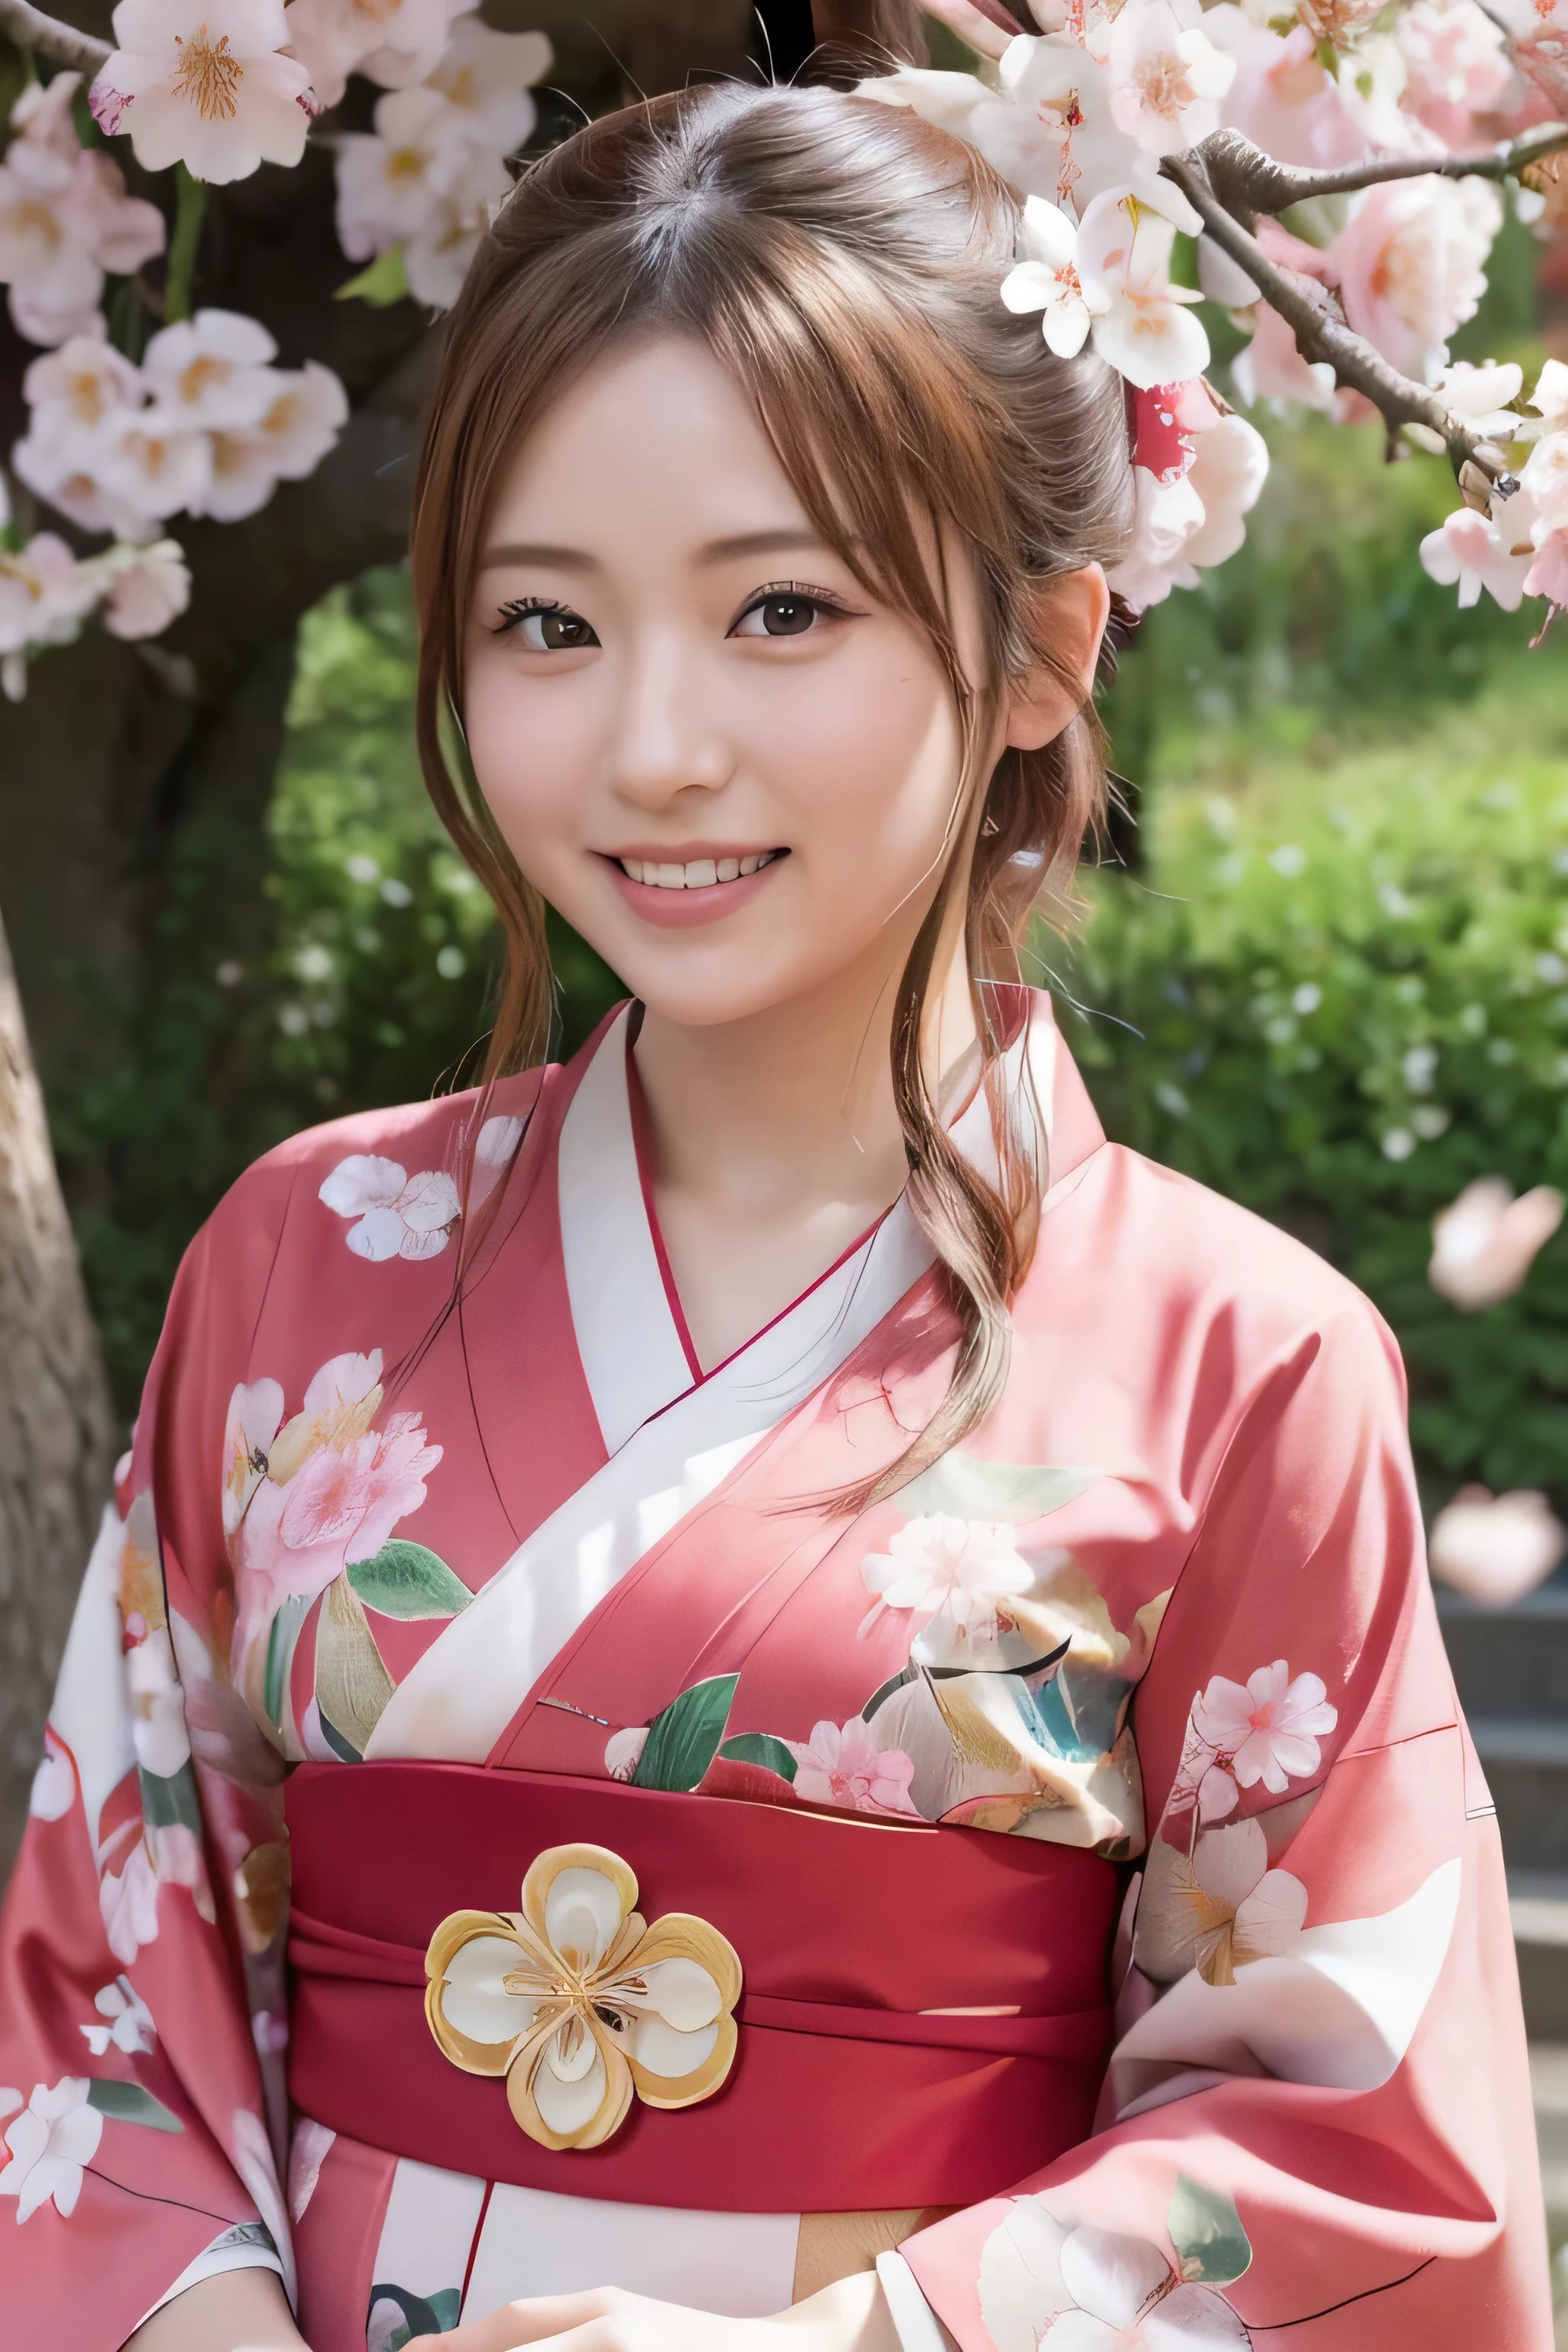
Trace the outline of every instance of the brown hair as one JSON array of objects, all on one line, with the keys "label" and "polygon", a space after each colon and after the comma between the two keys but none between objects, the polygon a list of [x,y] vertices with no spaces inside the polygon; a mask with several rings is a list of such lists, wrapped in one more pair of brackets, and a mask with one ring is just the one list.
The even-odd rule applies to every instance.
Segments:
[{"label": "brown hair", "polygon": [[[1020,943],[1037,904],[1061,908],[1085,836],[1100,825],[1108,787],[1092,705],[1040,751],[1006,751],[987,780],[976,772],[1006,678],[1052,653],[1031,640],[1026,605],[1030,583],[1119,556],[1129,527],[1131,483],[1121,382],[1099,361],[1052,356],[1034,318],[1011,315],[997,294],[1013,250],[1018,202],[974,152],[906,110],[830,89],[705,86],[595,120],[528,171],[480,247],[452,318],[416,489],[413,566],[422,635],[416,729],[427,788],[452,838],[496,903],[505,932],[504,972],[486,1082],[542,1055],[552,996],[541,898],[521,874],[479,790],[462,750],[463,651],[475,566],[503,466],[543,410],[616,337],[653,328],[700,336],[745,391],[811,519],[868,589],[924,629],[946,666],[963,725],[963,794],[947,865],[897,990],[891,1069],[914,1210],[943,1264],[962,1336],[952,1381],[939,1416],[885,1487],[959,1440],[994,1402],[1006,1370],[1007,1303],[1033,1255],[1041,1177],[1033,1144],[1014,1131],[994,1072],[1003,1047],[986,981],[1016,980]],[[977,791],[984,800],[969,873],[966,929],[1000,1176],[989,1184],[955,1149],[929,1091],[921,1056],[921,1017],[940,931],[961,873]],[[933,524],[941,544],[968,550],[980,587],[989,674],[975,687],[963,676],[946,599],[921,551]]]}]

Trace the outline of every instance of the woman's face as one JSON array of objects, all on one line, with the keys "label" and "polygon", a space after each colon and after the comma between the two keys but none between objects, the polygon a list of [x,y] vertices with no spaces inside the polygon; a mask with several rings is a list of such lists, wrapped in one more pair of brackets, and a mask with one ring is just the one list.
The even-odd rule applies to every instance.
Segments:
[{"label": "woman's face", "polygon": [[[481,558],[468,627],[464,724],[479,783],[522,871],[654,1013],[684,1024],[723,1024],[803,996],[863,966],[876,980],[899,970],[938,885],[959,786],[962,737],[951,687],[934,647],[910,622],[870,598],[816,532],[742,393],[702,342],[669,335],[627,342],[604,357],[548,412],[506,470]],[[967,664],[978,656],[977,600],[963,581],[957,630]]]}]

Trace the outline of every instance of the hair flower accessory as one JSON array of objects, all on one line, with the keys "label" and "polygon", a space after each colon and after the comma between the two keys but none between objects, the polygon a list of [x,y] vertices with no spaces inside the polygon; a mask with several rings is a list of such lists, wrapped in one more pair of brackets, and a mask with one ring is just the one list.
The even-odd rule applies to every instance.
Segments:
[{"label": "hair flower accessory", "polygon": [[551,1848],[535,1859],[523,1880],[521,1914],[459,1911],[440,1923],[427,1947],[426,2010],[432,2032],[446,2057],[470,2074],[506,2077],[509,2105],[523,2132],[549,2149],[594,2148],[619,2130],[636,2094],[648,2106],[677,2109],[706,2099],[722,2085],[733,2062],[738,2038],[733,2014],[742,1983],[740,1958],[725,1937],[700,1917],[671,1913],[648,1927],[636,1910],[637,1882],[627,1864],[608,1850],[585,1844]]}]

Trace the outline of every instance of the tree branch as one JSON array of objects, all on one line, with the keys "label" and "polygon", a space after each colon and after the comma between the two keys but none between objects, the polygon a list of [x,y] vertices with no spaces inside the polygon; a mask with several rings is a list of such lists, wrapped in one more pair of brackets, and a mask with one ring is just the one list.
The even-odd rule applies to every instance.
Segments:
[{"label": "tree branch", "polygon": [[0,31],[20,49],[40,54],[68,67],[76,68],[90,78],[97,75],[111,53],[110,45],[31,6],[30,0],[0,0]]},{"label": "tree branch", "polygon": [[[1327,290],[1310,278],[1275,264],[1215,192],[1208,171],[1209,141],[1183,155],[1165,158],[1160,169],[1187,195],[1216,245],[1244,271],[1291,329],[1302,357],[1310,363],[1328,362],[1339,383],[1363,393],[1392,426],[1418,423],[1441,436],[1467,500],[1485,505],[1493,492],[1507,498],[1516,486],[1501,449],[1451,413],[1436,392],[1401,374],[1340,317]],[[1255,149],[1248,150],[1268,172],[1280,170]],[[1221,132],[1215,137],[1227,142],[1237,135]]]},{"label": "tree branch", "polygon": [[1216,197],[1231,214],[1245,223],[1257,212],[1277,215],[1295,204],[1323,195],[1351,193],[1392,181],[1427,176],[1500,180],[1517,174],[1551,153],[1568,148],[1568,124],[1557,122],[1538,126],[1518,139],[1473,155],[1385,156],[1321,173],[1277,163],[1231,128],[1214,132],[1194,151]]}]

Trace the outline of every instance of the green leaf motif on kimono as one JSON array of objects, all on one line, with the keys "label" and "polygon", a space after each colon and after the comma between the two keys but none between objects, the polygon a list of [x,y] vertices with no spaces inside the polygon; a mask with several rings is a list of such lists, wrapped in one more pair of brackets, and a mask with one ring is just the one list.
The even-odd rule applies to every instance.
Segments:
[{"label": "green leaf motif on kimono", "polygon": [[164,1778],[139,1767],[138,1776],[143,1819],[147,1827],[161,1828],[180,1825],[200,1833],[202,1827],[199,1802],[191,1767],[187,1762],[174,1774]]},{"label": "green leaf motif on kimono", "polygon": [[389,1539],[371,1559],[347,1563],[346,1577],[363,1603],[381,1614],[405,1621],[454,1617],[467,1608],[473,1595],[440,1557],[416,1542],[396,1538]]},{"label": "green leaf motif on kimono", "polygon": [[116,2080],[92,2080],[88,2088],[87,2104],[110,2119],[132,2123],[167,2133],[182,2133],[185,2126],[164,2105],[138,2084]]},{"label": "green leaf motif on kimono", "polygon": [[797,1769],[796,1760],[786,1745],[774,1736],[763,1734],[742,1734],[725,1740],[718,1752],[725,1759],[753,1765],[771,1771],[790,1782],[794,1781]]},{"label": "green leaf motif on kimono", "polygon": [[697,1788],[718,1753],[739,1678],[738,1673],[708,1679],[683,1691],[653,1722],[632,1779],[633,1786],[689,1792]]},{"label": "green leaf motif on kimono", "polygon": [[1219,2288],[1239,2279],[1251,2265],[1253,2251],[1233,2200],[1178,2174],[1168,2211],[1166,2227],[1177,2254],[1183,2280]]},{"label": "green leaf motif on kimono", "polygon": [[297,1633],[310,1603],[304,1595],[289,1595],[282,1601],[274,1615],[269,1628],[265,1667],[263,1702],[267,1716],[275,1727],[282,1727],[284,1693]]},{"label": "green leaf motif on kimono", "polygon": [[996,1524],[1021,1524],[1056,1512],[1108,1475],[1096,1467],[1014,1465],[985,1461],[953,1452],[940,1459],[898,1493],[898,1506],[909,1517],[946,1516]]}]

